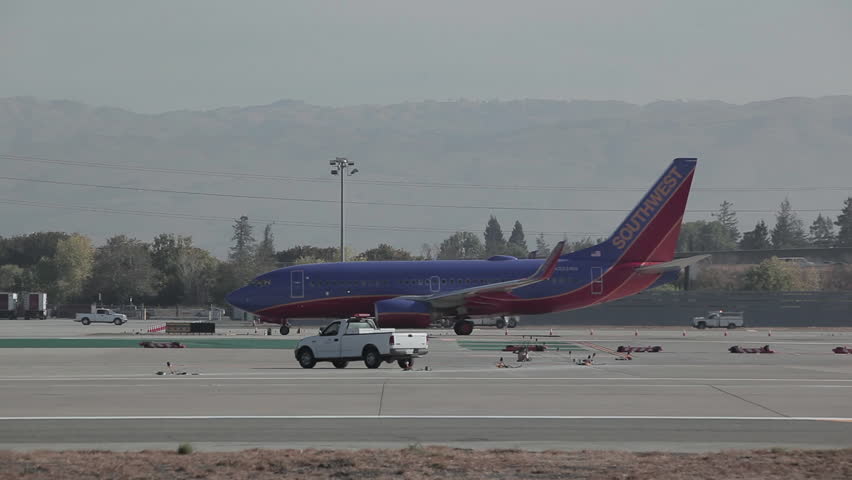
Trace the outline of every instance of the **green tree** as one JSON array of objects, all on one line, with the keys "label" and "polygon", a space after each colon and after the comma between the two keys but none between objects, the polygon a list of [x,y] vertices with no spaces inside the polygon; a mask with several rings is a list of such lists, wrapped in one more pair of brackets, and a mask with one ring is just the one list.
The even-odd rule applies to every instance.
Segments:
[{"label": "green tree", "polygon": [[188,305],[205,305],[213,300],[211,293],[215,285],[217,269],[220,263],[208,251],[195,247],[189,247],[180,250],[175,263],[175,274],[180,286],[181,294],[178,302]]},{"label": "green tree", "polygon": [[485,249],[479,237],[470,232],[457,232],[441,243],[438,255],[438,259],[444,260],[449,259],[473,259],[482,258],[485,253]]},{"label": "green tree", "polygon": [[792,272],[787,264],[775,257],[763,261],[746,272],[744,287],[747,290],[762,291],[788,291],[793,290],[794,282],[794,277]]},{"label": "green tree", "polygon": [[753,250],[770,249],[772,246],[769,235],[769,231],[765,222],[761,220],[755,226],[754,230],[745,233],[739,244],[740,249],[745,250]]},{"label": "green tree", "polygon": [[37,232],[32,234],[16,236],[9,238],[0,238],[0,265],[5,264],[12,264],[24,267],[28,267],[36,265],[42,258],[51,258],[55,255],[58,242],[69,237],[68,233],[60,232]]},{"label": "green tree", "polygon": [[745,273],[744,284],[744,289],[748,290],[769,291],[816,291],[822,288],[822,280],[819,269],[809,266],[801,266],[780,260],[776,257],[772,257],[751,268]]},{"label": "green tree", "polygon": [[90,290],[93,296],[100,292],[103,296],[103,301],[109,303],[126,303],[130,298],[141,299],[152,296],[155,292],[155,284],[156,270],[153,266],[150,250],[148,245],[134,238],[130,238],[124,235],[118,235],[108,239],[105,245],[97,249],[95,253]]},{"label": "green tree", "polygon": [[24,275],[24,269],[16,265],[8,264],[0,266],[0,290],[16,292],[22,290],[22,279]]},{"label": "green tree", "polygon": [[836,241],[836,246],[843,247],[852,247],[852,197],[848,197],[844,202],[844,207],[841,213],[838,217],[835,223],[839,228],[839,230]]},{"label": "green tree", "polygon": [[95,251],[89,238],[78,234],[73,234],[67,238],[58,241],[55,254],[52,260],[56,271],[56,290],[53,297],[58,303],[78,298],[83,294],[83,290],[92,275]]},{"label": "green tree", "polygon": [[740,233],[738,229],[738,221],[732,203],[727,201],[723,201],[718,212],[713,215],[721,225],[727,237],[726,245],[731,245],[731,249],[735,247],[740,238]]},{"label": "green tree", "polygon": [[253,226],[250,224],[247,216],[241,216],[233,226],[233,232],[232,241],[234,242],[231,248],[229,257],[232,261],[246,265],[252,263],[256,247],[256,242],[253,236]]},{"label": "green tree", "polygon": [[339,260],[339,249],[334,247],[318,247],[307,245],[301,245],[276,253],[278,262],[286,264],[292,264],[296,263],[299,258],[314,258],[323,262],[333,262]]},{"label": "green tree", "polygon": [[514,245],[521,247],[525,251],[529,250],[526,242],[522,224],[516,220],[509,238],[508,243]]},{"label": "green tree", "polygon": [[542,232],[536,238],[536,249],[535,253],[537,258],[541,258],[549,256],[550,251],[550,246],[546,241],[544,237],[544,233]]},{"label": "green tree", "polygon": [[274,243],[274,237],[271,224],[267,224],[263,233],[263,237],[256,250],[256,263],[258,272],[265,272],[275,269],[276,265],[276,257]]},{"label": "green tree", "polygon": [[686,222],[681,225],[681,231],[678,240],[678,251],[685,252],[693,252],[716,251],[732,250],[736,248],[736,242],[732,240],[730,233],[718,220],[710,221],[698,220],[700,221]]},{"label": "green tree", "polygon": [[258,272],[256,261],[256,242],[253,236],[253,226],[250,224],[247,216],[241,216],[233,226],[233,234],[232,238],[233,244],[230,250],[229,259],[232,266],[229,273],[233,275],[235,281],[241,286],[246,284],[250,280],[256,276]]},{"label": "green tree", "polygon": [[789,199],[785,198],[785,200],[781,203],[779,212],[776,215],[776,224],[771,233],[772,243],[773,247],[777,249],[796,248],[804,247],[808,245],[803,223],[797,216],[792,209]]},{"label": "green tree", "polygon": [[405,250],[395,248],[388,244],[381,243],[377,247],[366,251],[359,255],[361,257],[365,260],[370,261],[403,260],[413,260],[413,256]]},{"label": "green tree", "polygon": [[506,241],[503,235],[501,227],[496,218],[492,215],[487,223],[484,233],[485,247],[485,252],[486,256],[498,255],[506,252]]},{"label": "green tree", "polygon": [[597,245],[601,241],[595,241],[590,237],[586,237],[579,240],[570,243],[566,243],[565,252],[573,252],[581,250]]},{"label": "green tree", "polygon": [[834,231],[834,224],[830,217],[822,217],[821,212],[810,227],[810,240],[812,244],[817,247],[828,248],[834,246],[837,240]]},{"label": "green tree", "polygon": [[185,252],[193,247],[191,237],[163,233],[154,238],[151,248],[152,264],[157,271],[155,281],[155,287],[157,291],[157,296],[159,301],[166,304],[179,304],[184,296],[183,285],[178,273],[178,261]]}]

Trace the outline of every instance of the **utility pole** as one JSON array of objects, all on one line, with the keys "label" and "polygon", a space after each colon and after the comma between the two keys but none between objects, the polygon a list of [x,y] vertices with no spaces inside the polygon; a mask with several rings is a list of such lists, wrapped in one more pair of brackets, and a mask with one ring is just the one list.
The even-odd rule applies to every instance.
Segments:
[{"label": "utility pole", "polygon": [[347,173],[347,169],[354,166],[356,164],[344,157],[338,157],[328,162],[331,167],[332,165],[331,174],[340,176],[340,261],[345,263],[345,251],[344,242],[345,238],[344,207],[344,191],[345,177],[353,175],[357,173],[358,169],[354,168]]}]

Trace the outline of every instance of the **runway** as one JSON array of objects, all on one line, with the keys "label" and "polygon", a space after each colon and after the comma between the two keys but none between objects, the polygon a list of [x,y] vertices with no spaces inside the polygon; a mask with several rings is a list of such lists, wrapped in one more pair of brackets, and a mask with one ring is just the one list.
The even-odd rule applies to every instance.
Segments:
[{"label": "runway", "polygon": [[[402,447],[412,444],[440,444],[481,448],[575,449],[580,448],[692,451],[781,446],[819,448],[852,447],[852,355],[833,355],[831,347],[852,343],[852,332],[807,330],[751,331],[720,332],[646,329],[637,337],[632,329],[589,330],[556,328],[552,338],[541,330],[518,329],[507,336],[485,329],[461,341],[443,331],[433,331],[429,356],[416,360],[416,371],[405,372],[391,364],[371,371],[354,362],[344,371],[323,363],[308,371],[298,367],[289,349],[0,348],[0,449],[105,448],[128,450],[168,448],[185,441],[207,450],[261,447],[327,448]],[[497,351],[499,344],[531,342],[530,337],[567,347],[534,355],[531,363],[518,364],[510,354]],[[663,353],[637,353],[632,361],[620,361],[604,352],[619,345],[662,345]],[[769,342],[778,353],[771,355],[729,354],[729,345],[762,345]],[[188,375],[158,375],[168,360]],[[595,354],[595,366],[575,366],[573,359]],[[493,364],[502,355],[513,368],[497,369]],[[7,336],[0,322],[0,337],[39,336],[26,331]],[[89,333],[78,328],[75,336]]]}]

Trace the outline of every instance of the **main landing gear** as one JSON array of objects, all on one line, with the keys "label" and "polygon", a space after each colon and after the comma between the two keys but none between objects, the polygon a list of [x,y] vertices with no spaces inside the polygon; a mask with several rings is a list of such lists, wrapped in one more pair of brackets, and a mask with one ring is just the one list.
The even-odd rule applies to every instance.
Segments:
[{"label": "main landing gear", "polygon": [[289,334],[290,330],[290,325],[286,323],[284,323],[280,328],[280,330],[279,331],[282,336],[285,336]]},{"label": "main landing gear", "polygon": [[473,332],[474,328],[474,323],[469,320],[460,320],[456,321],[453,327],[454,331],[457,335],[469,335]]}]

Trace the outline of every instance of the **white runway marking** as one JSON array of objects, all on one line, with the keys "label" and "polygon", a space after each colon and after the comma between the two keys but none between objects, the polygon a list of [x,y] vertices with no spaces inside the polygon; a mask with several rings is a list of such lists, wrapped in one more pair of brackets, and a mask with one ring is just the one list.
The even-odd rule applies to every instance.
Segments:
[{"label": "white runway marking", "polygon": [[433,372],[401,372],[394,376],[346,376],[334,374],[331,369],[328,376],[283,375],[274,377],[266,376],[255,376],[244,373],[220,373],[178,376],[171,375],[159,376],[152,374],[125,375],[121,376],[108,375],[24,377],[0,377],[0,382],[7,381],[74,381],[107,379],[112,380],[138,380],[143,378],[156,379],[160,381],[217,380],[303,380],[316,381],[349,380],[372,380],[380,382],[394,380],[438,380],[447,382],[456,381],[487,381],[491,382],[510,381],[557,381],[561,380],[572,381],[616,381],[633,383],[639,381],[733,382],[790,382],[813,383],[825,382],[834,383],[852,383],[852,379],[846,378],[837,379],[829,378],[818,379],[810,378],[752,378],[708,377],[601,377],[530,377],[510,376],[458,377],[438,375]]},{"label": "white runway marking", "polygon": [[852,422],[852,417],[793,417],[771,416],[643,416],[639,415],[617,416],[602,416],[598,415],[582,416],[559,416],[545,415],[541,416],[521,415],[384,415],[277,415],[266,416],[262,415],[201,415],[167,416],[153,415],[151,416],[43,416],[0,417],[0,421],[14,421],[18,420],[37,421],[60,421],[69,420],[78,421],[91,420],[95,421],[112,420],[326,420],[348,420],[363,419],[382,420],[405,419],[427,419],[496,420],[655,420],[722,421],[761,421],[765,420],[780,421],[819,421]]}]

